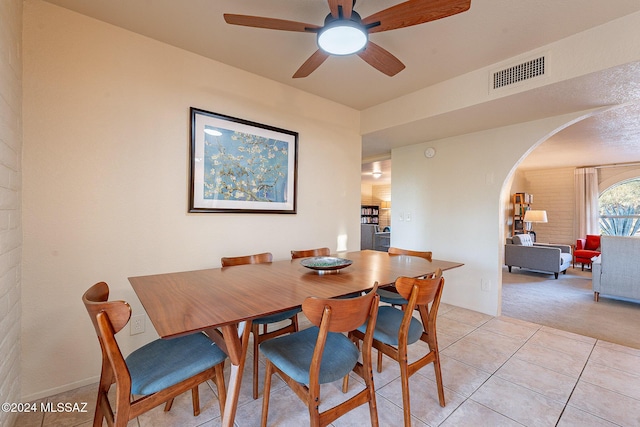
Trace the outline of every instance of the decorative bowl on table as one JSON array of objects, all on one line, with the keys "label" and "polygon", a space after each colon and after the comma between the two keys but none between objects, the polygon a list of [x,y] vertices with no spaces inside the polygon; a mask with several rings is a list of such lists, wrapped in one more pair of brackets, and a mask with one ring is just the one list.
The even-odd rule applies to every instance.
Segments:
[{"label": "decorative bowl on table", "polygon": [[321,256],[319,257],[314,257],[302,259],[300,262],[304,267],[314,270],[322,272],[327,271],[339,270],[343,268],[347,267],[352,264],[351,260],[342,258],[326,256]]}]

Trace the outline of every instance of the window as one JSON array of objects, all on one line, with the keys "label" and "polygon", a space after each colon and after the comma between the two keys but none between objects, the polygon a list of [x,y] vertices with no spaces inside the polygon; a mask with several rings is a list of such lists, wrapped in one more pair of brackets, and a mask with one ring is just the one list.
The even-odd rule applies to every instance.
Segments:
[{"label": "window", "polygon": [[604,191],[599,198],[600,230],[602,235],[608,235],[629,236],[640,235],[640,177],[638,177],[620,182]]}]

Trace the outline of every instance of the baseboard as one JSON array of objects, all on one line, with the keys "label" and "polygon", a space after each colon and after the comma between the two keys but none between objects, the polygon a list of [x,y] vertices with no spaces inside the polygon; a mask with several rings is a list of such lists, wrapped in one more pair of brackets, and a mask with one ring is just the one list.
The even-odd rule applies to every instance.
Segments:
[{"label": "baseboard", "polygon": [[95,376],[82,380],[60,386],[28,395],[22,396],[21,401],[24,402],[30,402],[46,398],[68,391],[72,390],[92,384],[97,384],[99,381],[99,376]]}]

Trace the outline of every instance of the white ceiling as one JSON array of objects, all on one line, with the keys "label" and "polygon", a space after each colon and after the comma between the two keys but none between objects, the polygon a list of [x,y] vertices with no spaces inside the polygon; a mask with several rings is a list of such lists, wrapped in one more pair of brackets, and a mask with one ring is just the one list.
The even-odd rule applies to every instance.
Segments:
[{"label": "white ceiling", "polygon": [[[291,76],[317,48],[314,34],[260,29],[229,25],[223,21],[223,12],[270,17],[321,25],[328,11],[327,2],[319,0],[190,0],[186,2],[171,0],[47,0],[52,3],[175,46],[361,110],[537,48],[568,36],[640,10],[640,0],[473,0],[469,11],[440,20],[411,27],[371,35],[371,40],[392,53],[406,65],[406,69],[389,78],[355,56],[331,57],[307,78],[293,80]],[[583,121],[562,131],[544,143],[525,160],[521,167],[554,167],[640,161],[640,87],[640,68],[636,63],[616,70],[511,97],[413,124],[363,136],[363,158],[388,153],[399,140],[405,145],[507,124],[605,105],[627,102],[631,105]],[[363,18],[400,1],[358,0],[355,9]]]}]

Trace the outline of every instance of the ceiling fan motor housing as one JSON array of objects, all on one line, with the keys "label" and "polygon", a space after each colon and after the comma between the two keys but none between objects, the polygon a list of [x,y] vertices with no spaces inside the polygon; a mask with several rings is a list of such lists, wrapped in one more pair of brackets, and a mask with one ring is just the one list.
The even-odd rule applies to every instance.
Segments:
[{"label": "ceiling fan motor housing", "polygon": [[342,16],[335,18],[329,13],[325,19],[325,25],[318,31],[317,40],[318,46],[324,51],[333,55],[350,55],[361,51],[366,45],[368,41],[368,33],[366,29],[362,24],[360,15],[353,10],[349,19],[347,19]]}]

